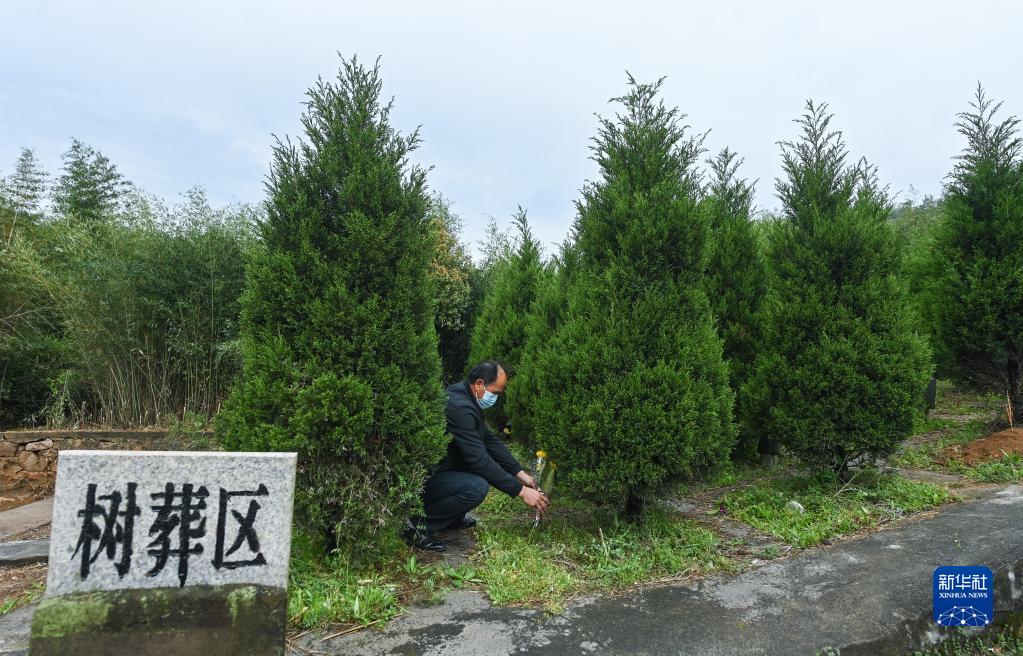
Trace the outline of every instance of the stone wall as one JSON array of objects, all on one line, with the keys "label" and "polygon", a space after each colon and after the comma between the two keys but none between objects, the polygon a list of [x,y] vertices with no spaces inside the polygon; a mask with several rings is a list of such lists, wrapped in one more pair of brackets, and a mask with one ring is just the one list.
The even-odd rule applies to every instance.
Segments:
[{"label": "stone wall", "polygon": [[69,431],[16,431],[0,432],[0,509],[47,496],[53,492],[59,449],[75,449],[153,450],[161,448],[161,443],[167,435],[167,431],[134,431],[118,430],[96,431],[73,430]]}]

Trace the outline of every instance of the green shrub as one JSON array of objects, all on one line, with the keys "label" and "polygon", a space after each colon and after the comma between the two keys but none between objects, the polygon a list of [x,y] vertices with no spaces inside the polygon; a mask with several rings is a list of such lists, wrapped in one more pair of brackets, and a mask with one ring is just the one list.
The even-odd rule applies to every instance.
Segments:
[{"label": "green shrub", "polygon": [[[726,148],[708,162],[711,166],[712,176],[709,195],[705,202],[709,211],[712,233],[707,279],[707,291],[724,344],[724,352],[729,368],[731,389],[736,392],[736,416],[742,420],[750,413],[742,388],[753,375],[755,358],[762,344],[763,305],[767,289],[767,275],[759,241],[750,217],[754,187],[745,180],[736,178],[736,171],[743,161]],[[757,444],[750,428],[744,427],[734,449],[736,457],[748,460],[755,457]]]},{"label": "green shrub", "polygon": [[[526,340],[526,328],[534,299],[548,272],[541,258],[541,246],[532,235],[524,211],[520,208],[514,220],[518,233],[517,242],[513,251],[495,265],[487,294],[484,298],[480,313],[475,322],[469,361],[470,365],[487,360],[496,360],[504,367],[510,378],[519,373]],[[497,428],[503,428],[508,422],[505,398],[502,398],[488,414],[488,420]]]},{"label": "green shrub", "polygon": [[944,205],[945,221],[938,230],[931,270],[935,278],[932,308],[937,336],[952,376],[961,382],[983,390],[1009,395],[1016,418],[1023,418],[1023,156],[1023,142],[1018,134],[1018,118],[1010,117],[996,124],[994,117],[1000,105],[990,102],[979,85],[973,112],[960,113],[957,127],[968,143],[949,178]]},{"label": "green shrub", "polygon": [[444,383],[449,384],[461,379],[467,368],[471,337],[477,308],[481,300],[478,271],[459,239],[462,224],[459,216],[452,211],[450,202],[438,193],[431,198],[430,214],[436,245],[432,269],[437,287],[437,307],[435,323],[439,338],[439,347]]},{"label": "green shrub", "polygon": [[807,113],[798,121],[804,132],[799,142],[782,142],[785,177],[776,184],[784,209],[784,220],[771,230],[768,254],[772,292],[767,313],[767,345],[758,360],[756,377],[746,389],[755,411],[751,416],[761,436],[780,440],[794,453],[817,466],[833,466],[841,472],[854,457],[889,455],[912,431],[916,414],[923,409],[924,393],[931,369],[926,341],[914,332],[915,318],[900,276],[901,256],[898,242],[887,220],[892,208],[884,190],[878,188],[874,169],[862,162],[848,167],[842,134],[831,130],[826,106],[807,103]]},{"label": "green shrub", "polygon": [[295,500],[299,522],[314,534],[325,535],[352,557],[373,556],[375,536],[416,508],[428,465],[437,461],[446,445],[430,264],[434,256],[424,170],[407,162],[419,142],[418,133],[400,137],[389,124],[390,105],[380,104],[381,83],[377,66],[368,69],[354,59],[345,62],[336,82],[320,81],[309,91],[303,122],[306,139],[297,146],[288,141],[276,145],[265,220],[260,226],[262,246],[250,263],[242,317],[243,376],[218,418],[218,431],[228,449],[298,451],[300,468]]},{"label": "green shrub", "polygon": [[512,437],[526,448],[527,453],[532,454],[538,446],[535,431],[537,409],[540,399],[540,390],[536,383],[537,369],[542,354],[564,316],[567,306],[567,286],[578,261],[578,253],[570,241],[563,244],[558,255],[548,264],[547,274],[538,278],[533,301],[525,318],[523,345],[515,376],[509,379],[504,402],[512,429]]},{"label": "green shrub", "polygon": [[535,427],[536,439],[561,466],[566,484],[593,498],[625,510],[632,519],[640,514],[645,501],[667,478],[727,459],[735,435],[731,417],[733,398],[712,313],[703,287],[708,222],[698,203],[699,179],[693,168],[701,151],[701,139],[688,136],[677,109],[669,109],[656,99],[660,84],[637,84],[632,78],[629,93],[618,100],[625,109],[616,121],[603,119],[593,150],[602,177],[584,188],[574,229],[580,262],[565,286],[567,302],[563,318],[541,350],[531,376],[537,388]]}]

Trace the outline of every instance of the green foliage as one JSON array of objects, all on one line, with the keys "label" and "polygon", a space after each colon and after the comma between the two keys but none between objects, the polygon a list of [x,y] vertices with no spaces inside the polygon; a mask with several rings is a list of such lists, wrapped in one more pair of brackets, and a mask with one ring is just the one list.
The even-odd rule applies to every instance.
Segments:
[{"label": "green foliage", "polygon": [[308,92],[307,109],[302,119],[306,139],[297,145],[279,141],[274,152],[266,220],[260,224],[262,243],[249,265],[242,317],[243,374],[218,417],[217,429],[228,449],[298,451],[300,467],[295,499],[299,522],[314,534],[327,535],[351,558],[376,556],[375,540],[416,508],[428,465],[438,460],[445,446],[440,369],[434,320],[434,279],[429,270],[437,247],[432,235],[424,170],[407,162],[419,142],[418,133],[399,136],[390,125],[391,104],[381,105],[379,67],[367,68],[354,59],[345,62],[335,82],[321,80]]},{"label": "green foliage", "polygon": [[515,376],[510,378],[503,403],[512,426],[512,437],[530,453],[534,452],[538,446],[535,430],[537,409],[539,405],[541,392],[536,382],[542,354],[563,318],[567,309],[567,287],[578,262],[578,252],[570,241],[562,245],[560,253],[547,264],[546,273],[538,278],[530,311],[525,315],[524,340]]},{"label": "green foliage", "polygon": [[942,363],[949,361],[942,349],[941,341],[936,340],[934,311],[937,309],[934,280],[940,277],[940,272],[936,271],[933,253],[936,237],[944,218],[944,200],[926,196],[918,205],[907,201],[894,209],[890,221],[899,236],[905,253],[903,269],[915,315],[918,319],[917,330],[930,338],[939,374],[944,375]]},{"label": "green foliage", "polygon": [[541,346],[530,379],[537,388],[534,438],[561,465],[566,485],[637,517],[646,501],[667,478],[726,459],[734,438],[731,413],[734,396],[728,387],[727,370],[703,282],[709,221],[699,205],[700,182],[694,168],[703,138],[688,136],[677,109],[670,109],[656,99],[660,84],[639,84],[630,78],[629,94],[618,99],[625,111],[614,120],[603,119],[593,150],[602,178],[585,186],[575,226],[579,263],[566,285],[567,307],[550,340]]},{"label": "green foliage", "polygon": [[22,147],[13,173],[5,179],[0,180],[0,206],[9,210],[10,224],[6,221],[0,224],[6,227],[0,234],[0,239],[8,242],[12,240],[17,221],[33,223],[40,214],[40,203],[47,191],[47,174],[36,158],[32,149]]},{"label": "green foliage", "polygon": [[[909,480],[896,475],[879,473],[873,470],[861,470],[844,486],[833,472],[822,472],[813,477],[795,476],[757,482],[748,487],[726,494],[722,502],[731,515],[798,547],[809,547],[835,537],[899,518],[904,515],[946,502],[950,497],[946,489],[929,483]],[[801,504],[806,512],[788,508],[786,504],[793,499]]]},{"label": "green foliage", "polygon": [[[934,646],[921,651],[914,651],[912,656],[1023,656],[1023,617],[1018,613],[1002,613],[997,627],[986,630],[980,635],[971,635],[975,631],[970,627],[958,627],[960,633]],[[1007,615],[1010,619],[1003,621]]]},{"label": "green foliage", "polygon": [[978,482],[999,483],[1012,483],[1023,480],[1023,455],[1016,453],[1004,453],[1001,458],[987,462],[979,463],[972,467],[966,467],[964,472],[967,478]]},{"label": "green foliage", "polygon": [[16,596],[13,596],[0,601],[0,617],[18,608],[26,606],[35,602],[45,594],[45,587],[44,583],[40,582],[34,584],[28,589]]},{"label": "green foliage", "polygon": [[443,379],[446,385],[460,379],[466,369],[470,346],[470,341],[480,294],[478,272],[458,238],[462,224],[461,218],[452,211],[450,202],[439,194],[435,194],[430,203],[431,224],[435,231],[436,247],[432,268],[436,284],[437,308],[435,324],[438,333]]},{"label": "green foliage", "polygon": [[771,229],[767,255],[772,291],[767,311],[766,346],[758,359],[756,376],[746,389],[752,408],[751,419],[761,436],[780,440],[793,452],[809,462],[842,470],[854,457],[888,455],[912,430],[915,415],[923,409],[924,392],[930,374],[929,351],[925,340],[914,332],[915,320],[900,273],[902,252],[888,220],[891,209],[886,193],[878,188],[875,170],[862,161],[852,167],[846,164],[846,149],[840,133],[831,130],[826,106],[807,102],[807,111],[798,122],[804,131],[799,142],[782,142],[784,176],[776,187],[784,208],[784,220]]},{"label": "green foliage", "polygon": [[621,589],[640,582],[730,569],[735,566],[721,551],[721,541],[705,527],[660,508],[650,509],[643,524],[625,523],[614,515],[581,501],[560,496],[538,529],[533,530],[518,501],[503,495],[490,494],[478,512],[482,520],[478,532],[479,553],[471,558],[475,572],[491,599],[498,604],[538,604],[553,612],[560,611],[569,597],[588,591]]},{"label": "green foliage", "polygon": [[932,269],[936,278],[932,309],[938,339],[947,355],[949,372],[959,381],[989,391],[1008,392],[1016,417],[1023,417],[1023,157],[1023,142],[1018,135],[1019,120],[1012,116],[998,123],[994,118],[1000,106],[987,99],[979,84],[972,111],[960,113],[956,126],[967,141],[948,182],[945,199],[945,221],[937,235]]},{"label": "green foliage", "polygon": [[0,266],[0,275],[11,281],[0,292],[3,307],[19,309],[0,331],[0,352],[9,386],[0,383],[3,412],[0,423],[13,426],[45,420],[51,427],[87,423],[115,426],[135,426],[161,423],[183,412],[193,412],[208,418],[215,413],[239,367],[231,346],[237,336],[238,301],[244,280],[243,260],[251,239],[253,212],[245,207],[213,210],[200,189],[193,189],[182,204],[169,209],[157,200],[130,194],[120,215],[89,224],[59,216],[35,226],[23,226],[4,250],[9,255]]},{"label": "green foliage", "polygon": [[[494,266],[489,286],[473,331],[469,366],[485,360],[497,360],[512,378],[518,374],[526,341],[526,329],[529,319],[529,314],[539,286],[543,284],[548,271],[541,258],[541,247],[531,233],[524,210],[520,208],[514,219],[518,233],[514,249]],[[503,397],[489,413],[488,420],[501,429],[508,423],[508,417]]]},{"label": "green foliage", "polygon": [[[397,586],[385,573],[373,570],[356,570],[343,558],[336,556],[323,558],[322,545],[303,532],[297,530],[293,537],[292,555],[289,568],[289,623],[300,628],[311,628],[333,623],[355,623],[363,625],[388,619],[399,613],[401,609]],[[384,550],[390,555],[398,555],[392,544]]]},{"label": "green foliage", "polygon": [[[735,176],[742,162],[735,153],[726,148],[709,161],[712,173],[710,193],[705,202],[710,216],[712,234],[707,276],[707,291],[717,322],[718,330],[724,341],[724,354],[729,367],[731,388],[736,392],[736,415],[742,420],[751,412],[742,389],[753,376],[755,359],[762,346],[763,305],[767,290],[767,274],[759,240],[751,220],[751,210],[754,188],[752,184]],[[747,459],[754,457],[756,444],[749,429],[741,431],[741,439],[736,443],[735,455]]]},{"label": "green foliage", "polygon": [[57,212],[68,219],[86,224],[92,224],[109,219],[117,209],[129,185],[111,161],[99,151],[76,139],[72,139],[72,145],[63,155],[64,165],[62,174],[57,180],[53,189],[53,200]]}]

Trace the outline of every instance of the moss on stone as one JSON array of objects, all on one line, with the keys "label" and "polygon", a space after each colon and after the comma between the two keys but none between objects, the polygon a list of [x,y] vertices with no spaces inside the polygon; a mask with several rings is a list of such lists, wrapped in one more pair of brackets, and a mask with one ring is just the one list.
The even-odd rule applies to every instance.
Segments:
[{"label": "moss on stone", "polygon": [[239,618],[239,613],[250,609],[255,605],[257,593],[256,589],[252,586],[246,586],[232,590],[227,596],[228,604],[233,623],[237,623]]},{"label": "moss on stone", "polygon": [[226,584],[222,585],[101,591],[53,597],[43,602],[34,616],[30,649],[33,656],[105,656],[112,653],[124,653],[123,646],[130,643],[134,656],[162,656],[167,653],[167,644],[173,644],[175,656],[209,656],[211,643],[217,645],[217,653],[226,656],[281,656],[284,652],[284,642],[287,617],[287,597],[285,589],[251,584]]},{"label": "moss on stone", "polygon": [[104,595],[96,592],[45,599],[33,615],[32,632],[33,636],[52,638],[97,631],[105,624],[111,605]]}]

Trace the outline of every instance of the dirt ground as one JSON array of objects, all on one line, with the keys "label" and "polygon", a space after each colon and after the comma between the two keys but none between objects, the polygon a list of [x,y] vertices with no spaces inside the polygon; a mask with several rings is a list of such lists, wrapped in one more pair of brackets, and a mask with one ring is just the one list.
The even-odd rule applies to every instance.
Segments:
[{"label": "dirt ground", "polygon": [[984,438],[976,440],[964,445],[954,445],[945,450],[944,455],[946,459],[960,459],[968,466],[974,466],[980,463],[1000,459],[1006,454],[1012,453],[1023,454],[1023,428],[1014,428],[996,433]]},{"label": "dirt ground", "polygon": [[36,563],[28,565],[0,567],[0,604],[11,598],[18,597],[36,587],[44,586],[47,574],[47,563]]},{"label": "dirt ground", "polygon": [[[47,567],[47,563],[36,563],[27,565],[7,566],[0,566],[0,604],[11,598],[17,597],[34,589],[43,590],[38,586],[45,586]],[[51,528],[47,525],[14,535],[4,541],[38,540],[49,537]]]}]

